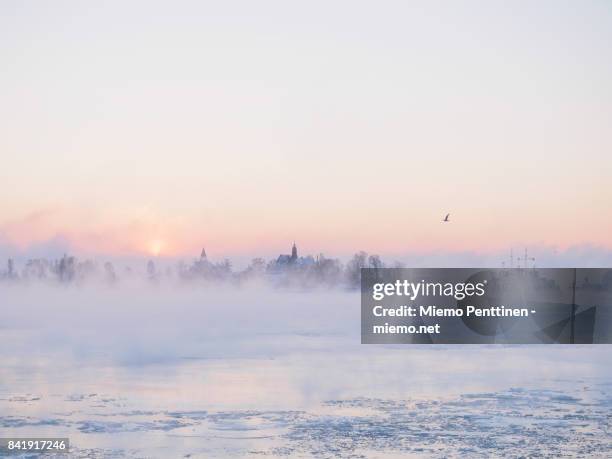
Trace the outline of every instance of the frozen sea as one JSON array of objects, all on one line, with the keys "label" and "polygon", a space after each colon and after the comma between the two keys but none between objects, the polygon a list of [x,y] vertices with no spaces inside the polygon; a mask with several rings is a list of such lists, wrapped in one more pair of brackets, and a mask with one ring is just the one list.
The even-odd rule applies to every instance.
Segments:
[{"label": "frozen sea", "polygon": [[358,293],[341,291],[278,291],[255,287],[239,290],[212,288],[122,286],[113,288],[1,285],[0,294],[0,437],[69,437],[72,458],[223,458],[240,457],[369,458],[610,457],[612,453],[612,345],[524,345],[518,346],[360,345]]}]

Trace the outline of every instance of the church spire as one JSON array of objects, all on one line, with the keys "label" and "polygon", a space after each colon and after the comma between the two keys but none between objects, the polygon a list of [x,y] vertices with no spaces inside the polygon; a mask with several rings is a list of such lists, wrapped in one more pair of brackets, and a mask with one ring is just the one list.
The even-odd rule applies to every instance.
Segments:
[{"label": "church spire", "polygon": [[298,255],[297,250],[297,246],[296,248],[295,240],[292,247],[291,258],[291,260],[297,260]]}]

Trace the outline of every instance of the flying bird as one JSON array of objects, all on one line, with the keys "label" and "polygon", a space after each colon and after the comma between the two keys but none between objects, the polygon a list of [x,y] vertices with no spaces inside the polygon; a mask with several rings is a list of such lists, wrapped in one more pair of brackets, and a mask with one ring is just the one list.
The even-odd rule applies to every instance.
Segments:
[{"label": "flying bird", "polygon": [[450,222],[450,218],[449,220],[450,214],[446,214],[446,215],[442,221],[445,222]]}]

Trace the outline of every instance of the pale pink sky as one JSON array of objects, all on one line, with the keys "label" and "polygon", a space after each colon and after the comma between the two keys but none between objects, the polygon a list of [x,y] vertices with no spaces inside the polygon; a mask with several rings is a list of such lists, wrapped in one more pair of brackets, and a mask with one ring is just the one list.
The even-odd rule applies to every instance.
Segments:
[{"label": "pale pink sky", "polygon": [[[202,245],[222,254],[276,253],[296,239],[307,252],[345,253],[360,249],[383,253],[436,250],[492,251],[525,244],[565,247],[588,244],[612,249],[612,61],[608,50],[612,39],[612,8],[608,2],[355,2],[154,2],[7,1],[0,4],[0,148],[3,191],[0,195],[0,245],[22,250],[60,238],[77,253],[120,255],[143,254],[176,255],[197,253]],[[451,224],[439,221],[450,211]]]}]

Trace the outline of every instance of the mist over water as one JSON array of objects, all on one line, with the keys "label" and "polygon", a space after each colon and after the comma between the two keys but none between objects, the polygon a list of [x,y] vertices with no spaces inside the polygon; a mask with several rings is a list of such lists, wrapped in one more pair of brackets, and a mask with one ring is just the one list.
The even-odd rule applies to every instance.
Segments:
[{"label": "mist over water", "polygon": [[[22,436],[46,435],[71,437],[76,457],[166,457],[170,456],[221,457],[261,454],[270,456],[335,457],[356,450],[367,456],[380,457],[385,454],[448,456],[464,447],[486,458],[486,439],[509,428],[530,431],[522,453],[538,446],[544,436],[558,430],[569,444],[579,447],[587,437],[575,434],[574,417],[580,417],[582,429],[600,437],[590,455],[602,454],[611,439],[602,431],[610,420],[603,413],[612,406],[612,369],[609,364],[609,346],[476,346],[360,345],[360,293],[342,289],[280,289],[258,284],[241,287],[157,284],[143,281],[118,285],[1,284],[2,309],[0,331],[0,426],[7,435]],[[438,431],[451,429],[473,429],[473,437],[451,441]],[[536,416],[530,425],[515,427],[528,414]]]},{"label": "mist over water", "polygon": [[17,333],[30,339],[6,343],[21,352],[66,353],[67,357],[87,361],[98,360],[122,364],[138,365],[185,358],[272,357],[291,352],[291,343],[274,337],[299,336],[352,336],[359,339],[359,293],[354,291],[326,290],[307,292],[275,289],[263,286],[235,287],[224,285],[203,287],[158,285],[143,282],[119,287],[58,285],[39,286],[21,285],[2,287],[3,299],[2,325],[5,332]]}]

